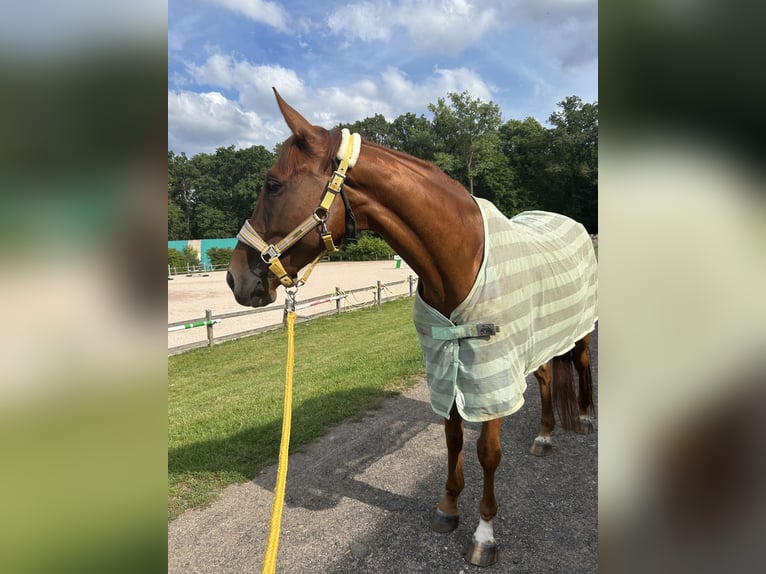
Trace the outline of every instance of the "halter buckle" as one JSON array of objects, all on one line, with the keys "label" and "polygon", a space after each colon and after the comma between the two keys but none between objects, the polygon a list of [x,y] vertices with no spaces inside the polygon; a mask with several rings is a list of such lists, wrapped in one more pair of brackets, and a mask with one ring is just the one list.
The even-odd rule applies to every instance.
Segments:
[{"label": "halter buckle", "polygon": [[330,180],[328,183],[327,188],[334,192],[336,194],[340,191],[341,187],[342,187],[346,177],[345,173],[335,170],[332,175]]},{"label": "halter buckle", "polygon": [[324,225],[327,220],[329,215],[329,211],[320,205],[315,210],[313,214],[315,219],[319,224]]},{"label": "halter buckle", "polygon": [[278,249],[271,243],[266,250],[261,253],[261,258],[267,265],[270,264],[271,260],[275,258],[279,257],[280,253]]}]

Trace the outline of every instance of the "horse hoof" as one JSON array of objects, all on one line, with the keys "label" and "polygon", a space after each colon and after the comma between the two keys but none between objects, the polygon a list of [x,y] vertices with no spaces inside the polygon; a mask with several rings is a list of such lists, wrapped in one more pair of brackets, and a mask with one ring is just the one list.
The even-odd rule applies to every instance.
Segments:
[{"label": "horse hoof", "polygon": [[540,457],[546,456],[551,454],[553,448],[549,437],[536,437],[531,446],[529,450],[530,454]]},{"label": "horse hoof", "polygon": [[575,432],[582,434],[591,434],[593,431],[593,423],[591,417],[587,416],[582,416],[578,418],[578,423],[575,428]]},{"label": "horse hoof", "polygon": [[464,554],[464,560],[470,564],[482,567],[490,566],[496,563],[498,559],[498,549],[497,544],[493,542],[489,543],[480,543],[473,539],[467,548]]},{"label": "horse hoof", "polygon": [[434,510],[431,516],[430,525],[431,529],[439,533],[446,533],[454,531],[458,527],[459,521],[459,515],[457,514],[453,515],[442,512],[437,506]]}]

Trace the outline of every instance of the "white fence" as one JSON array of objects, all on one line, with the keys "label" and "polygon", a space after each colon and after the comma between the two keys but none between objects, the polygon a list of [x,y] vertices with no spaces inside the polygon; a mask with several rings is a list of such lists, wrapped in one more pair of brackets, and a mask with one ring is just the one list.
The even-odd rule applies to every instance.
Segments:
[{"label": "white fence", "polygon": [[[338,314],[348,310],[375,305],[380,305],[382,301],[392,300],[406,296],[410,297],[414,295],[417,281],[411,274],[406,280],[387,283],[377,281],[375,285],[345,291],[337,286],[333,293],[312,298],[298,303],[296,309],[298,322],[330,314]],[[206,346],[211,347],[216,343],[248,336],[282,327],[284,323],[284,309],[282,315],[282,321],[217,337],[215,336],[214,325],[230,319],[266,313],[274,313],[274,306],[216,315],[210,309],[206,309],[204,317],[183,320],[168,324],[168,332],[172,333],[205,326],[207,333],[206,340],[175,346],[169,346],[168,354],[173,355],[192,349]],[[311,310],[310,314],[300,314],[301,310]]]}]

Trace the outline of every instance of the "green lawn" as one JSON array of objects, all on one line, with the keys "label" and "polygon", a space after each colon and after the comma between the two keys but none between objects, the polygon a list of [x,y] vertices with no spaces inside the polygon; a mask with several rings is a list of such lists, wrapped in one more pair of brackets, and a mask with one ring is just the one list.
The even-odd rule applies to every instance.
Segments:
[{"label": "green lawn", "polygon": [[[283,329],[207,348],[195,350],[168,358],[168,478],[169,484],[168,515],[171,520],[187,509],[207,503],[226,486],[251,479],[263,468],[277,461],[280,440],[287,332]],[[405,298],[375,307],[317,319],[296,325],[291,452],[325,434],[329,427],[350,418],[358,418],[380,405],[382,400],[412,385],[423,371],[422,355],[411,317],[413,299]]]}]

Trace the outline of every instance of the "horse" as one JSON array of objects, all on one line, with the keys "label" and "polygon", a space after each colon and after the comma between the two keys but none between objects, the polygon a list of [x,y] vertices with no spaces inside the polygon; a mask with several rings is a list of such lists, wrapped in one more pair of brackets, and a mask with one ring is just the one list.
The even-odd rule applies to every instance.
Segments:
[{"label": "horse", "polygon": [[[251,217],[243,224],[225,278],[239,304],[258,308],[273,302],[280,284],[290,292],[302,283],[297,273],[358,230],[374,230],[407,262],[419,278],[413,316],[424,353],[432,408],[443,416],[447,451],[447,478],[443,497],[433,510],[429,523],[434,532],[452,532],[459,524],[458,499],[464,487],[462,464],[464,420],[482,422],[476,449],[483,472],[483,488],[478,525],[463,557],[469,563],[485,567],[498,561],[498,547],[492,525],[498,507],[494,492],[494,476],[502,456],[499,436],[502,419],[523,406],[524,377],[532,371],[539,385],[542,410],[539,432],[528,451],[537,457],[551,454],[555,409],[564,428],[582,433],[592,433],[594,409],[588,347],[595,324],[595,255],[586,229],[565,217],[569,232],[555,247],[569,252],[569,244],[585,236],[589,243],[573,256],[586,262],[574,270],[574,288],[557,285],[544,297],[505,279],[494,281],[501,293],[506,289],[518,295],[510,310],[523,316],[551,306],[550,293],[567,288],[566,299],[586,317],[558,343],[518,368],[504,358],[516,348],[531,349],[547,327],[539,316],[513,335],[514,316],[486,317],[457,324],[454,317],[476,293],[478,277],[486,278],[489,247],[487,230],[491,203],[473,197],[464,187],[433,164],[365,140],[349,131],[314,126],[287,104],[274,87],[277,104],[292,134],[284,141],[273,166],[268,171]],[[481,349],[502,339],[515,338],[510,351],[500,349],[501,357],[482,363]],[[454,383],[471,372],[474,361],[488,379],[476,374],[463,389]],[[523,231],[544,216],[546,212],[532,212],[524,224],[514,224]],[[501,395],[497,410],[480,403],[483,397]],[[507,392],[500,384],[515,376],[516,388]],[[529,249],[512,241],[503,251]],[[342,209],[331,209],[337,195],[342,199]],[[497,214],[494,225],[505,225],[507,218]],[[482,391],[483,380],[494,386],[489,394]],[[536,266],[537,277],[550,265],[546,263]],[[578,371],[576,388],[572,366]],[[495,300],[489,307],[504,307]],[[513,377],[504,370],[514,367]]]}]

